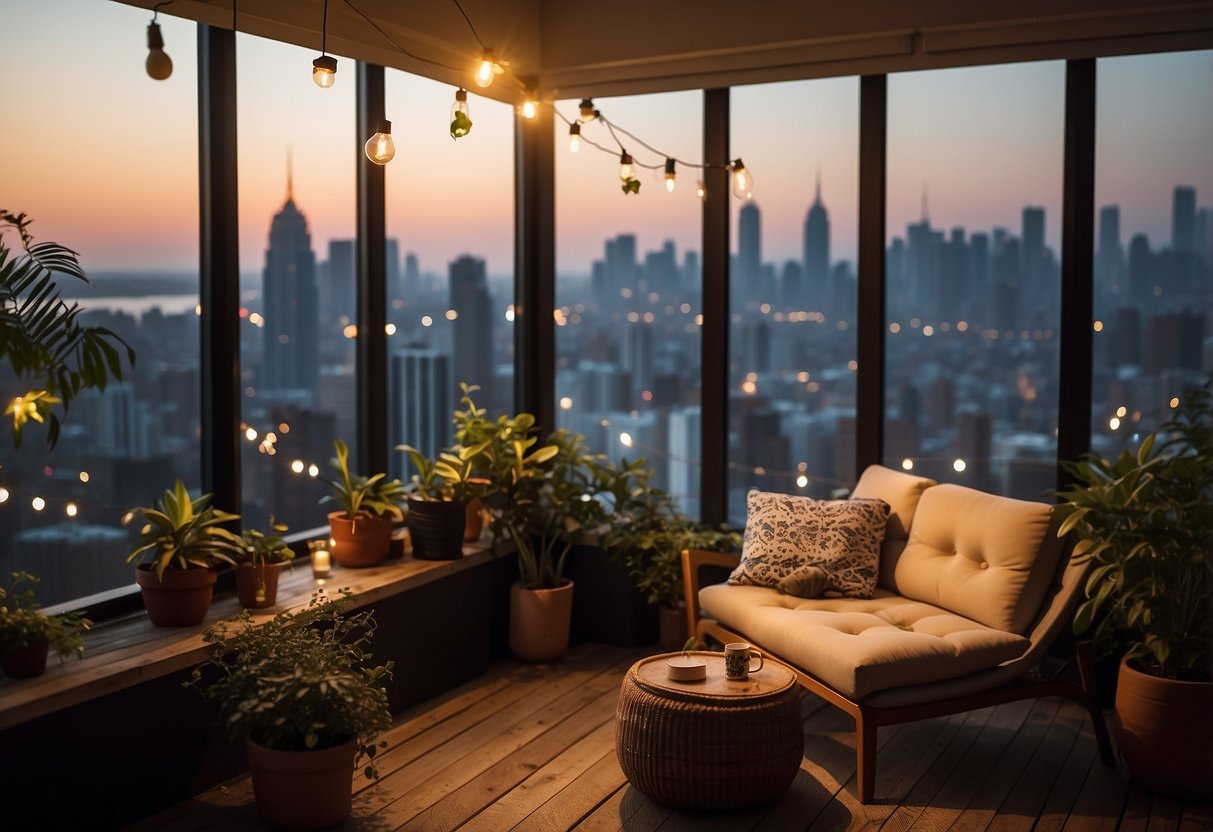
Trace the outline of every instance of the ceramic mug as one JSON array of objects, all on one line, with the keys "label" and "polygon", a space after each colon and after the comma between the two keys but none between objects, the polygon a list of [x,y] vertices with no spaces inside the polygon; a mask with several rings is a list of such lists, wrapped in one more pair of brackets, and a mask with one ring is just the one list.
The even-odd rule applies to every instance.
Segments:
[{"label": "ceramic mug", "polygon": [[[729,680],[747,680],[749,673],[761,671],[763,665],[763,659],[762,654],[748,643],[736,642],[725,645],[724,653],[726,677]],[[752,664],[755,658],[758,663],[756,667]]]}]

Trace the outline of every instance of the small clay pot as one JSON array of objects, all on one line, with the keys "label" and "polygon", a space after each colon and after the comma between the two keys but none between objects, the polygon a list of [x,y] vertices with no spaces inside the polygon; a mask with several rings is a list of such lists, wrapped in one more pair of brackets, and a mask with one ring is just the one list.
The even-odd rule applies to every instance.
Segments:
[{"label": "small clay pot", "polygon": [[284,564],[276,562],[255,566],[251,563],[239,563],[235,569],[236,591],[240,602],[246,609],[261,609],[275,606],[279,579]]},{"label": "small clay pot", "polygon": [[463,537],[463,542],[475,542],[479,540],[484,530],[484,505],[479,497],[474,497],[466,503],[465,526]]},{"label": "small clay pot", "polygon": [[560,587],[540,589],[527,589],[516,583],[512,585],[510,601],[509,644],[511,652],[519,659],[532,662],[543,662],[558,658],[566,652],[569,640],[573,594],[573,582],[567,579]]},{"label": "small clay pot", "polygon": [[46,669],[49,645],[45,639],[32,639],[27,642],[12,641],[0,643],[0,667],[9,678],[32,678],[42,675]]},{"label": "small clay pot", "polygon": [[388,556],[391,541],[392,517],[361,514],[351,520],[342,510],[328,514],[331,536],[334,541],[330,548],[333,559],[341,566],[357,568],[376,566],[382,563]]},{"label": "small clay pot", "polygon": [[149,565],[143,564],[136,568],[136,583],[141,587],[144,606],[152,623],[157,626],[168,627],[197,625],[202,622],[211,606],[216,574],[214,570],[209,568],[167,569],[160,579]]},{"label": "small clay pot", "polygon": [[351,804],[353,766],[356,749],[354,739],[339,746],[313,751],[281,751],[268,748],[248,739],[245,745],[251,771],[258,814],[263,823],[278,829],[298,831],[322,829],[341,823],[350,814]]}]

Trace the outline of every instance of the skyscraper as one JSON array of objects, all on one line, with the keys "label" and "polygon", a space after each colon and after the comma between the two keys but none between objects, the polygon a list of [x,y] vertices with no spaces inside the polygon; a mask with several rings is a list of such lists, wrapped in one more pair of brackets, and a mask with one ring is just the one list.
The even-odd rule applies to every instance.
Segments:
[{"label": "skyscraper", "polygon": [[263,301],[264,307],[262,392],[268,394],[290,391],[305,391],[310,396],[315,394],[318,376],[318,303],[315,260],[306,219],[293,201],[293,177],[288,168],[286,202],[272,220],[263,276]]},{"label": "skyscraper", "polygon": [[1099,234],[1095,266],[1096,281],[1105,289],[1114,293],[1124,292],[1123,279],[1123,255],[1120,237],[1120,208],[1116,204],[1101,207],[1099,214]]},{"label": "skyscraper", "polygon": [[1045,279],[1047,275],[1047,254],[1045,248],[1045,211],[1043,207],[1025,206],[1022,212],[1022,227],[1020,255],[1022,259],[1021,271],[1022,281],[1021,286],[1026,295],[1035,296],[1045,289]]},{"label": "skyscraper", "polygon": [[820,174],[818,174],[814,201],[810,207],[804,224],[803,245],[805,289],[811,304],[816,308],[824,307],[832,309],[837,300],[830,295],[829,269],[830,265],[829,222],[828,215],[821,198]]},{"label": "skyscraper", "polygon": [[[393,447],[400,444],[413,446],[431,458],[452,442],[453,384],[449,357],[422,343],[412,343],[392,353],[389,370],[391,377],[387,388],[395,393],[389,404],[389,431]],[[393,474],[397,476],[412,475],[403,453],[395,453],[393,457]]]},{"label": "skyscraper", "polygon": [[[741,300],[755,299],[754,288],[761,278],[761,221],[759,208],[752,200],[741,206],[738,217],[738,276],[737,287],[739,294],[735,293],[734,297]],[[771,300],[769,297],[761,300]]]},{"label": "skyscraper", "polygon": [[1171,248],[1177,252],[1193,251],[1195,239],[1195,214],[1196,193],[1194,188],[1189,186],[1175,186],[1173,193],[1172,226]]},{"label": "skyscraper", "polygon": [[493,403],[493,380],[494,372],[491,301],[487,287],[485,261],[465,254],[449,264],[449,304],[457,315],[453,323],[453,364],[452,395],[460,382],[478,385],[482,390],[476,398],[478,402],[491,407]]}]

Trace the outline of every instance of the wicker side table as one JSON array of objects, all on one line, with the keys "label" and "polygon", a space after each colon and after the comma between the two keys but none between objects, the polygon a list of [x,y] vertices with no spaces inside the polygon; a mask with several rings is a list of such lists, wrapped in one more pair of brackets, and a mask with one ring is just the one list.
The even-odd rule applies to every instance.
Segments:
[{"label": "wicker side table", "polygon": [[679,654],[664,654],[643,659],[632,666],[622,684],[617,710],[616,750],[620,766],[631,784],[657,802],[693,809],[732,809],[759,805],[780,798],[794,779],[803,756],[803,726],[795,674],[782,663],[766,657],[763,669],[741,682],[726,680],[722,653],[694,652],[707,663],[707,679],[695,682],[675,682],[666,677],[666,659]]}]

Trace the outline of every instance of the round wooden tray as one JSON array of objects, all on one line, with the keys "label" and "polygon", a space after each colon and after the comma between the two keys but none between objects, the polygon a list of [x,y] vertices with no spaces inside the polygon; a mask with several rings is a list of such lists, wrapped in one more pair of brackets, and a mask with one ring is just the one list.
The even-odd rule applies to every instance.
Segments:
[{"label": "round wooden tray", "polygon": [[[654,693],[705,700],[735,701],[782,694],[797,683],[793,670],[777,660],[764,656],[762,669],[749,674],[748,680],[735,681],[726,679],[723,653],[708,651],[688,651],[684,653],[662,654],[643,659],[634,666],[635,681]],[[705,660],[707,678],[697,681],[676,681],[667,677],[666,660],[679,655],[688,655]]]}]

